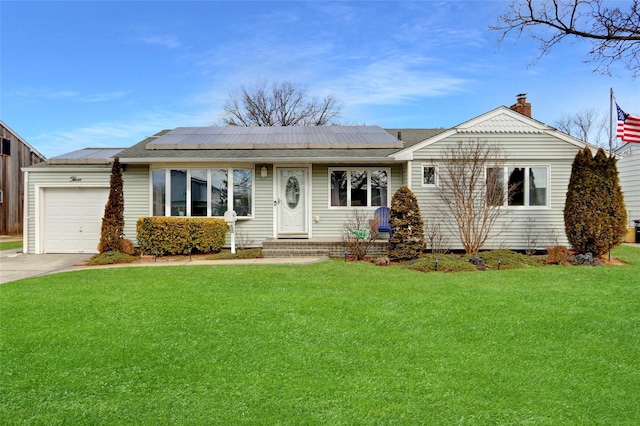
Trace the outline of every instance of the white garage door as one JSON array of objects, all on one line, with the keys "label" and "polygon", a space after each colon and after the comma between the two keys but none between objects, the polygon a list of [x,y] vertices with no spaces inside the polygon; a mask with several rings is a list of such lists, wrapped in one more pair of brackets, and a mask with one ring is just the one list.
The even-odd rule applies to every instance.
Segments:
[{"label": "white garage door", "polygon": [[43,243],[44,253],[97,253],[97,247],[100,239],[102,219],[109,192],[109,188],[75,188],[47,188],[44,192],[44,222]]}]

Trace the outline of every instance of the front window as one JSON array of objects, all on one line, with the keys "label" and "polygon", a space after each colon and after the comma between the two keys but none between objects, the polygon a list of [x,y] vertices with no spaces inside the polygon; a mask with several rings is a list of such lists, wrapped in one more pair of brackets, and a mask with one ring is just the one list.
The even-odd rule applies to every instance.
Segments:
[{"label": "front window", "polygon": [[249,216],[251,212],[251,192],[253,177],[253,170],[243,170],[233,169],[233,208],[238,216]]},{"label": "front window", "polygon": [[207,179],[207,170],[201,169],[195,169],[191,171],[191,216],[207,216],[207,190],[208,186]]},{"label": "front window", "polygon": [[211,198],[211,216],[223,216],[228,208],[228,169],[213,169],[211,172],[211,178],[209,182]]},{"label": "front window", "polygon": [[388,198],[388,189],[390,169],[358,168],[352,169],[337,169],[329,171],[330,203],[331,207],[368,207],[387,206],[389,201]]},{"label": "front window", "polygon": [[351,171],[351,206],[366,206],[368,197],[368,175],[366,171],[358,170],[356,171]]},{"label": "front window", "polygon": [[226,211],[232,209],[236,211],[238,217],[252,217],[253,170],[232,168],[200,169],[186,169],[156,170],[152,171],[152,212],[154,216],[166,216],[217,217],[223,216]]},{"label": "front window", "polygon": [[437,167],[432,165],[422,164],[422,186],[437,186]]},{"label": "front window", "polygon": [[347,196],[346,181],[347,171],[331,171],[330,176],[331,206],[347,206]]},{"label": "front window", "polygon": [[388,177],[387,171],[383,170],[375,170],[371,172],[371,206],[387,206],[388,203],[387,199]]},{"label": "front window", "polygon": [[155,216],[165,216],[166,184],[166,174],[165,170],[154,170],[152,173],[152,197],[153,201],[152,210],[152,214]]},{"label": "front window", "polygon": [[548,180],[547,182],[548,175],[546,167],[531,167],[529,170],[529,205],[534,206],[546,206],[547,204]]},{"label": "front window", "polygon": [[518,207],[545,207],[549,205],[548,194],[548,167],[507,167],[503,168],[487,168],[487,202],[491,205],[504,205]]},{"label": "front window", "polygon": [[187,170],[171,170],[170,176],[171,194],[171,216],[186,216],[187,212]]}]

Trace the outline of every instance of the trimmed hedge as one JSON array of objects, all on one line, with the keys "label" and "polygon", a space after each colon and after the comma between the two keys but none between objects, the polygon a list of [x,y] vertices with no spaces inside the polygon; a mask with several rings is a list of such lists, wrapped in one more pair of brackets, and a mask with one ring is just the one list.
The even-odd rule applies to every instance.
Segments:
[{"label": "trimmed hedge", "polygon": [[192,253],[217,253],[224,246],[227,226],[223,219],[211,218],[152,217],[140,217],[136,225],[138,242],[142,253],[158,256],[188,254],[190,249]]}]

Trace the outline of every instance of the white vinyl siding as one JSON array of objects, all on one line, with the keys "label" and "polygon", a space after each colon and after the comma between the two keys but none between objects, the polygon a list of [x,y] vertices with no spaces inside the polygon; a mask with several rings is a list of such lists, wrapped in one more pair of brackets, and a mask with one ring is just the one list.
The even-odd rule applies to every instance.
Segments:
[{"label": "white vinyl siding", "polygon": [[640,220],[640,145],[636,144],[627,144],[619,153],[620,157],[617,164],[620,182],[624,195],[625,205],[628,212],[628,227],[634,227],[634,220]]},{"label": "white vinyl siding", "polygon": [[150,203],[149,184],[149,166],[127,165],[123,175],[124,214],[124,233],[126,238],[137,244],[137,236],[136,225],[138,218],[145,217],[150,215],[149,207]]},{"label": "white vinyl siding", "polygon": [[[27,204],[25,214],[25,220],[27,240],[25,251],[31,254],[42,253],[43,247],[42,243],[45,218],[42,213],[44,198],[44,192],[48,188],[109,188],[111,171],[110,166],[101,167],[97,166],[90,167],[60,167],[28,172],[28,184],[26,190]],[[99,242],[96,240],[96,247]]]},{"label": "white vinyl siding", "polygon": [[[273,238],[273,220],[274,208],[273,203],[274,199],[273,192],[273,168],[269,165],[266,166],[267,170],[267,177],[262,177],[261,172],[262,164],[248,167],[254,170],[254,189],[253,193],[254,215],[251,219],[244,219],[240,218],[236,224],[236,231],[240,233],[236,235],[236,245],[242,237],[251,246],[260,246],[265,239],[269,238]],[[229,244],[229,235],[227,235],[227,244]]]},{"label": "white vinyl siding", "polygon": [[[330,170],[362,169],[362,166],[355,166],[313,165],[312,170],[312,198],[311,225],[313,234],[313,238],[327,238],[340,239],[345,222],[352,211],[358,209],[365,212],[373,217],[373,213],[377,207],[373,206],[344,207],[336,208],[330,206],[330,187],[329,182]],[[403,164],[398,164],[392,166],[386,165],[382,166],[368,165],[364,168],[371,170],[384,170],[388,169],[391,173],[388,177],[388,196],[390,200],[393,195],[403,183]]]},{"label": "white vinyl siding", "polygon": [[516,166],[539,167],[548,169],[547,207],[526,207],[508,208],[507,214],[499,219],[493,229],[492,236],[487,242],[484,249],[495,249],[499,248],[526,249],[525,234],[528,227],[533,227],[538,241],[537,246],[542,249],[554,244],[568,245],[564,230],[564,219],[563,212],[572,163],[579,147],[546,134],[456,134],[416,151],[412,163],[411,180],[414,184],[412,190],[418,199],[424,221],[437,221],[446,232],[452,249],[459,250],[463,248],[455,236],[450,221],[444,212],[437,187],[424,187],[419,184],[422,180],[422,164],[433,164],[438,166],[441,180],[443,175],[443,167],[442,152],[448,147],[455,145],[459,141],[489,141],[500,145],[505,155],[506,166]]}]

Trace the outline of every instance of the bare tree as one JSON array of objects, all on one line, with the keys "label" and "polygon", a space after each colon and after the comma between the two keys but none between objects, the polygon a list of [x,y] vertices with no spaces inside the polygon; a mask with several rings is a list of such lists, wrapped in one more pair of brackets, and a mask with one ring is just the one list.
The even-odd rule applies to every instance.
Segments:
[{"label": "bare tree", "polygon": [[321,100],[314,97],[309,98],[305,87],[290,81],[276,81],[269,83],[263,80],[251,87],[242,86],[240,92],[231,93],[224,107],[226,116],[222,119],[224,124],[230,126],[318,126],[334,124],[334,120],[340,116],[341,106],[334,96],[327,96]]},{"label": "bare tree", "polygon": [[605,0],[512,0],[508,12],[499,17],[497,25],[489,27],[493,30],[502,31],[501,42],[511,31],[516,31],[519,35],[526,31],[530,33],[531,37],[540,43],[540,54],[536,60],[548,53],[551,48],[569,36],[590,41],[592,45],[588,53],[590,58],[587,62],[595,64],[595,72],[610,75],[610,67],[615,63],[621,63],[627,70],[631,71],[634,78],[640,73],[640,0],[634,0],[618,3],[629,7],[624,9],[606,5],[612,3]]},{"label": "bare tree", "polygon": [[571,114],[564,114],[555,124],[558,130],[591,144],[603,147],[608,147],[608,137],[607,133],[608,121],[607,117],[603,116],[595,109],[587,109]]},{"label": "bare tree", "polygon": [[441,208],[443,214],[453,218],[449,223],[452,232],[457,235],[467,253],[474,253],[483,247],[499,217],[507,213],[503,206],[514,189],[506,187],[503,171],[505,160],[501,146],[480,140],[457,141],[459,142],[444,149],[443,154],[444,163],[438,192],[443,204]]},{"label": "bare tree", "polygon": [[358,260],[363,260],[366,256],[370,248],[378,237],[378,233],[379,217],[369,218],[365,212],[355,209],[348,217],[343,226],[342,240],[348,252]]},{"label": "bare tree", "polygon": [[449,240],[442,231],[442,228],[439,219],[434,219],[432,220],[425,220],[425,231],[427,244],[430,249],[431,253],[438,254],[443,254],[449,252]]}]

